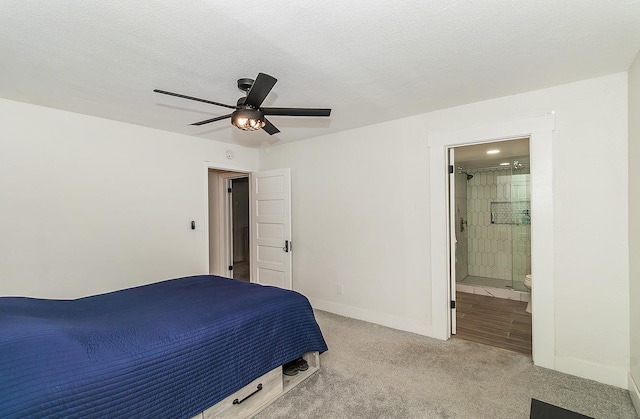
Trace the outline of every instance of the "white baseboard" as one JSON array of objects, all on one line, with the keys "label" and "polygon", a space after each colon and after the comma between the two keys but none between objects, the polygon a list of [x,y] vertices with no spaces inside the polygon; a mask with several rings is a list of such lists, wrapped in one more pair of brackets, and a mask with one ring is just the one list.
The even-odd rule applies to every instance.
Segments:
[{"label": "white baseboard", "polygon": [[558,371],[606,384],[612,385],[620,388],[627,389],[628,385],[628,369],[618,368],[600,364],[585,360],[571,357],[560,356],[556,354],[555,361],[555,369]]},{"label": "white baseboard", "polygon": [[[560,356],[556,355],[555,360],[555,370],[569,374],[626,389],[628,388],[637,410],[640,412],[640,394],[637,387],[627,370],[595,363],[577,358]],[[356,307],[310,298],[309,300],[313,308],[347,317],[417,334],[435,338],[432,325]],[[634,385],[633,390],[630,384]]]},{"label": "white baseboard", "polygon": [[640,390],[637,383],[634,379],[630,372],[628,379],[628,387],[631,398],[635,408],[640,417]]},{"label": "white baseboard", "polygon": [[312,308],[325,311],[343,316],[376,324],[396,329],[430,337],[434,337],[432,325],[373,311],[326,301],[309,298]]}]

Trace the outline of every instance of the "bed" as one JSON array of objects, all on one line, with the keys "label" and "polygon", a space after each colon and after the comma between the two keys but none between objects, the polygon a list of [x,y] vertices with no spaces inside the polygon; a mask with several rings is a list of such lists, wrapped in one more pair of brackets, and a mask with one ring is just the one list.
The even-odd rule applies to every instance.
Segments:
[{"label": "bed", "polygon": [[277,374],[280,366],[305,354],[323,352],[327,347],[307,298],[296,292],[208,275],[181,278],[74,300],[51,300],[20,297],[0,297],[0,418],[142,417],[185,418],[202,417],[202,413],[268,373]]}]

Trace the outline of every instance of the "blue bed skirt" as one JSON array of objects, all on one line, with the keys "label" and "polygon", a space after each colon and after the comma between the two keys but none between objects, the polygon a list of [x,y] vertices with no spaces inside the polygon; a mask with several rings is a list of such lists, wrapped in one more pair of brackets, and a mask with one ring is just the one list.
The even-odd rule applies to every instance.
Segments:
[{"label": "blue bed skirt", "polygon": [[0,418],[54,418],[125,417],[190,418],[226,397],[259,376],[310,351],[325,351],[327,347],[307,299],[297,292],[212,276],[194,276],[73,300],[51,300],[17,297],[0,297]]}]

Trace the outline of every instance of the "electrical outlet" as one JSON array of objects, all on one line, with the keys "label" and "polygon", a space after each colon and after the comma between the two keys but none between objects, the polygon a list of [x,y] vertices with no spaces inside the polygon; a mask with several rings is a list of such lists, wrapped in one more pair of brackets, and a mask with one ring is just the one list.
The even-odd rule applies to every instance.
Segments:
[{"label": "electrical outlet", "polygon": [[337,284],[337,293],[338,295],[342,295],[343,293],[343,284]]}]

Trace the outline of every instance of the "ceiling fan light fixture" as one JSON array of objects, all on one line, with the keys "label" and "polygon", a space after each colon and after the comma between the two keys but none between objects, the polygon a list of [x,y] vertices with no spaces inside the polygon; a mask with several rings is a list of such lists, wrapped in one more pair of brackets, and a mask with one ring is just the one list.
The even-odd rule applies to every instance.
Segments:
[{"label": "ceiling fan light fixture", "polygon": [[230,119],[231,124],[242,130],[249,131],[255,131],[263,129],[267,134],[272,135],[281,132],[272,122],[266,119],[264,115],[276,116],[319,117],[329,117],[332,109],[326,108],[294,108],[272,107],[261,107],[263,102],[278,80],[264,73],[258,73],[256,79],[243,78],[238,80],[238,88],[246,93],[246,96],[239,98],[235,105],[231,105],[158,89],[154,89],[154,92],[200,102],[216,105],[235,110],[231,113],[189,124],[193,126],[200,126],[221,120]]},{"label": "ceiling fan light fixture", "polygon": [[242,130],[249,131],[254,131],[262,129],[265,125],[265,121],[264,114],[260,110],[248,108],[238,109],[232,113],[231,123],[238,128]]}]

